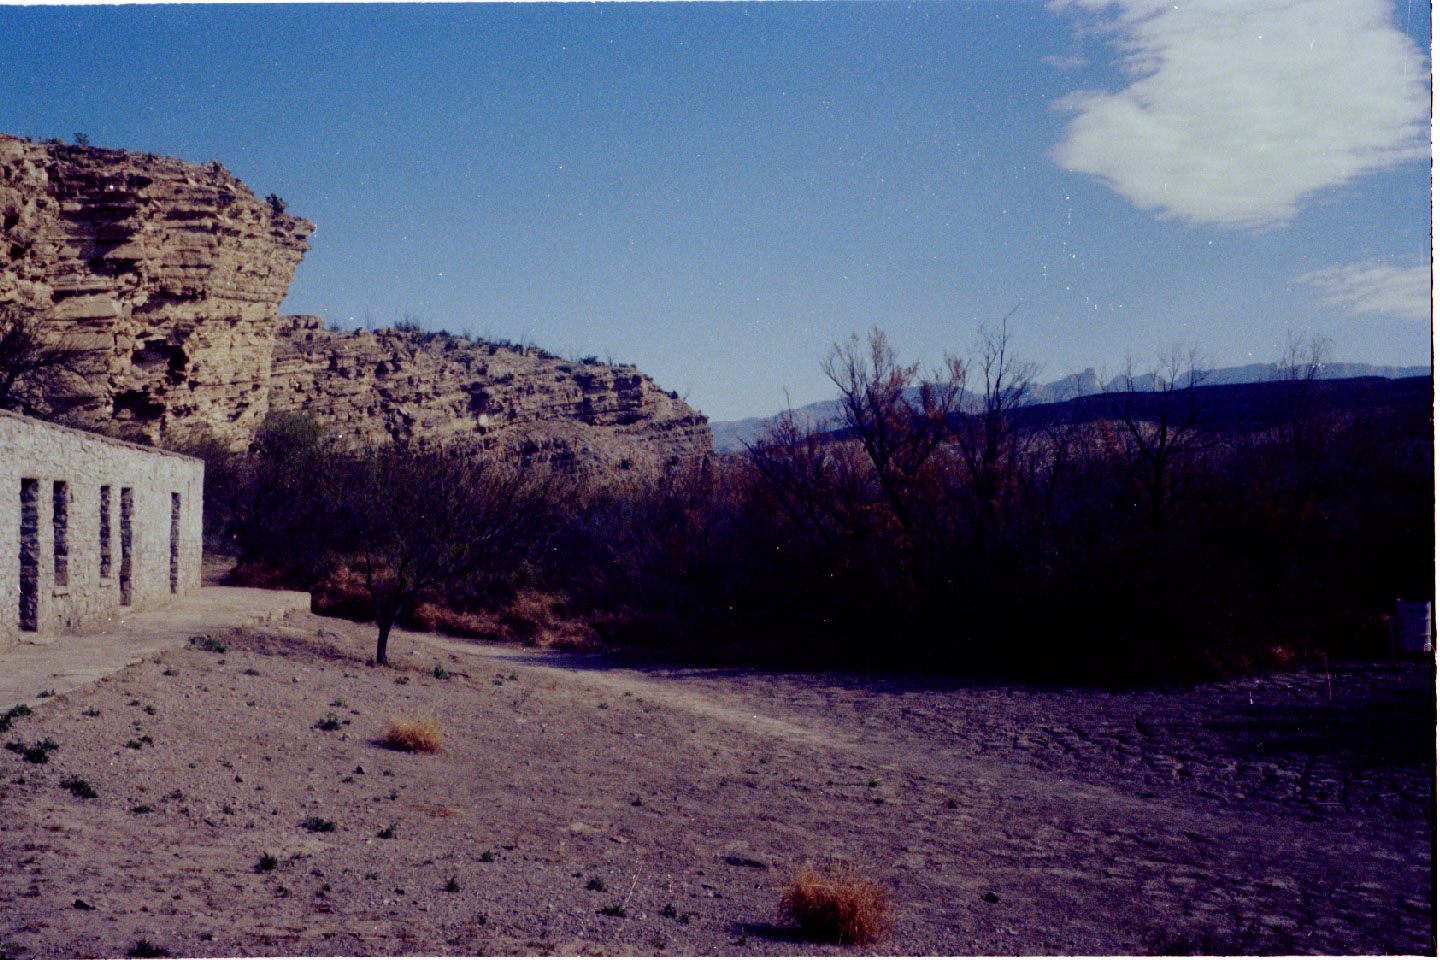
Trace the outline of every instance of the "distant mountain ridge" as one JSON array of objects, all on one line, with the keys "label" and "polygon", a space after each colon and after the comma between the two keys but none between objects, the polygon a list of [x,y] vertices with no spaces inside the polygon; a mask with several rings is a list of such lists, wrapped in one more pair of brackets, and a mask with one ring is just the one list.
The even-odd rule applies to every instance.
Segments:
[{"label": "distant mountain ridge", "polygon": [[[1029,404],[1055,403],[1123,388],[1123,376],[1117,376],[1102,385],[1094,367],[1047,383],[1032,385],[1027,398]],[[783,415],[783,411],[772,416],[710,422],[714,450],[719,453],[738,451],[759,438]],[[1324,363],[1319,372],[1319,379],[1334,380],[1368,376],[1392,379],[1432,375],[1430,366],[1402,366],[1347,362]],[[1207,386],[1261,383],[1276,380],[1279,376],[1279,365],[1271,361],[1209,370],[1203,382]],[[840,421],[840,402],[833,399],[816,402],[795,408],[791,412],[802,427],[838,426]]]}]

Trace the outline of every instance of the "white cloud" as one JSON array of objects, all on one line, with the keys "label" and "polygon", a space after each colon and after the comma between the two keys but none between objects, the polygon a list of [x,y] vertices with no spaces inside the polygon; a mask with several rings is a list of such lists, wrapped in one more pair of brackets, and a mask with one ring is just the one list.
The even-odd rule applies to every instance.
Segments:
[{"label": "white cloud", "polygon": [[1431,268],[1427,266],[1400,267],[1376,261],[1331,267],[1301,275],[1296,280],[1321,290],[1321,304],[1341,307],[1355,314],[1367,314],[1422,321],[1431,319]]},{"label": "white cloud", "polygon": [[1119,92],[1084,91],[1067,96],[1055,105],[1075,113],[1053,155],[1061,167],[1098,177],[1138,207],[1196,223],[1265,228],[1291,220],[1306,197],[1364,174],[1430,155],[1428,66],[1420,49],[1392,23],[1397,12],[1389,0],[1052,0],[1051,9],[1098,15],[1124,55],[1121,66],[1135,79]]}]

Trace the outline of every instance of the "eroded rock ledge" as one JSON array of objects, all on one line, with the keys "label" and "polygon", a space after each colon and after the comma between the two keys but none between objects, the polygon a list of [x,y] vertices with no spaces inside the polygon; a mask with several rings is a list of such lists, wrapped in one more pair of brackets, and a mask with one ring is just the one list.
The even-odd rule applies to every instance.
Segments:
[{"label": "eroded rock ledge", "polygon": [[270,395],[271,409],[304,412],[330,427],[333,436],[352,445],[376,444],[391,438],[408,442],[469,445],[510,459],[538,460],[606,470],[673,465],[709,454],[712,442],[706,418],[629,365],[570,362],[538,350],[418,331],[330,331],[318,317],[284,317],[276,341]]},{"label": "eroded rock ledge", "polygon": [[80,422],[150,443],[184,439],[203,428],[230,444],[246,443],[264,414],[278,311],[314,226],[259,199],[219,163],[201,166],[147,154],[28,141],[0,135],[0,301],[17,301],[49,318],[56,333],[88,351],[88,394],[75,413]]},{"label": "eroded rock ledge", "polygon": [[329,427],[342,441],[358,445],[394,439],[415,443],[462,443],[509,458],[555,462],[584,469],[621,470],[691,461],[709,455],[712,440],[705,418],[631,366],[566,362],[541,351],[412,331],[336,332],[312,317],[282,317],[277,313],[315,226],[256,196],[218,162],[202,166],[147,154],[0,136],[0,303],[13,302],[48,318],[51,331],[87,351],[86,392],[71,415],[77,422],[141,442],[175,445],[207,434],[236,449],[247,446],[268,410],[302,411]]}]

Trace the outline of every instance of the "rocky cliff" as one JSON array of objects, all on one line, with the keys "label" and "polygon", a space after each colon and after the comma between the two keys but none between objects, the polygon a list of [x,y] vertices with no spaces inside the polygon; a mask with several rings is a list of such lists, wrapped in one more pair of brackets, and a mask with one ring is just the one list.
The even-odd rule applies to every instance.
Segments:
[{"label": "rocky cliff", "polygon": [[72,419],[142,442],[172,444],[208,434],[235,448],[244,448],[269,410],[305,412],[351,444],[459,442],[503,456],[609,470],[690,461],[711,452],[706,419],[632,367],[566,362],[540,351],[415,331],[335,332],[310,317],[280,317],[278,310],[315,227],[269,199],[262,201],[218,163],[201,166],[147,154],[0,137],[0,304],[16,304],[45,318],[50,334],[84,351],[86,373]]},{"label": "rocky cliff", "polygon": [[47,317],[53,334],[86,351],[86,388],[74,416],[81,422],[147,442],[184,439],[203,427],[226,442],[243,443],[263,418],[279,304],[305,251],[313,225],[261,200],[218,163],[202,166],[131,152],[35,142],[0,136],[0,302],[14,301]]},{"label": "rocky cliff", "polygon": [[543,351],[415,330],[329,331],[317,317],[286,317],[277,337],[270,387],[271,410],[304,412],[326,425],[337,439],[353,445],[377,444],[392,438],[408,442],[466,445],[511,459],[545,461],[609,471],[677,464],[709,453],[711,440],[706,419],[671,393],[664,392],[632,366],[564,361]]}]

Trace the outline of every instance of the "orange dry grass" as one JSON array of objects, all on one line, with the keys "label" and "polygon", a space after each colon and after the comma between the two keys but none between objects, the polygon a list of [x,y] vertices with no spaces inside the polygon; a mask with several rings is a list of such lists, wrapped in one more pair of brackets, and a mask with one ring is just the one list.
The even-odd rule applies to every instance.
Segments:
[{"label": "orange dry grass", "polygon": [[392,716],[385,732],[380,739],[381,744],[391,749],[407,752],[435,753],[440,750],[442,735],[442,727],[433,717],[417,720],[402,716]]},{"label": "orange dry grass", "polygon": [[890,926],[892,914],[887,893],[873,878],[841,864],[832,864],[819,871],[808,862],[798,869],[783,893],[780,909],[783,918],[793,919],[807,938],[816,942],[847,944],[866,944],[876,941]]}]

